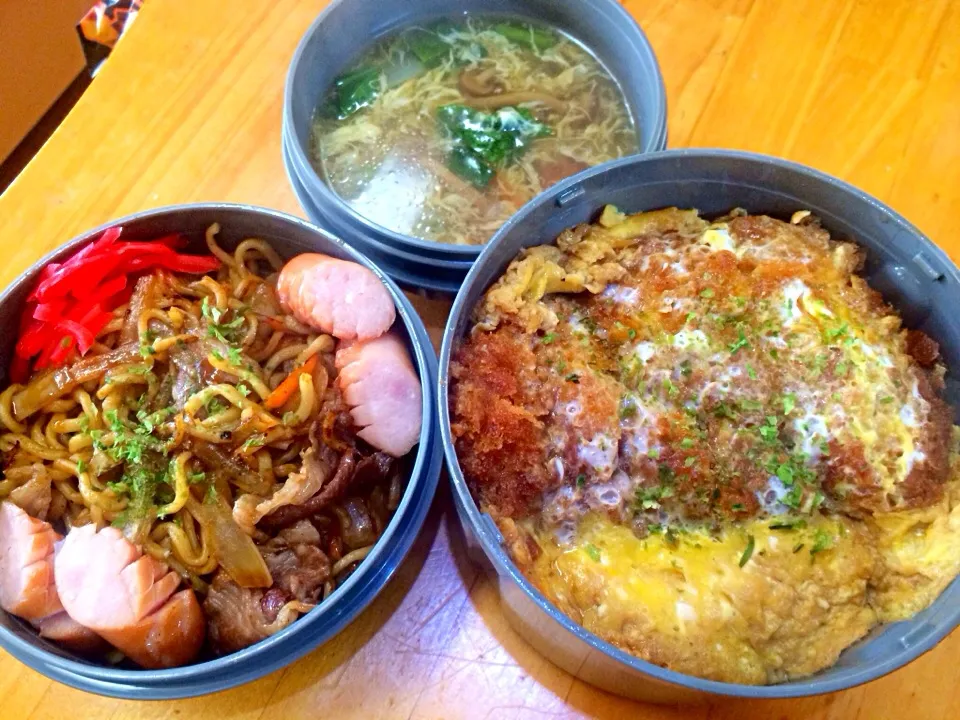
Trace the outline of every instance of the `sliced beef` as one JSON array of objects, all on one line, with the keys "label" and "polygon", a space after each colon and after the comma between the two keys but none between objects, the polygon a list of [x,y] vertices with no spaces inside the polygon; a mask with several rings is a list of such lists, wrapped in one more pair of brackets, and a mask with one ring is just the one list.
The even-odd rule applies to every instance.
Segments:
[{"label": "sliced beef", "polygon": [[368,487],[385,480],[390,477],[395,465],[395,458],[383,452],[377,452],[372,455],[364,457],[357,462],[353,480],[354,487]]},{"label": "sliced beef", "polygon": [[[208,636],[211,647],[216,654],[229,654],[261,640],[283,628],[278,622],[277,614],[285,603],[286,599],[275,608],[272,620],[266,616],[262,603],[266,594],[261,590],[240,588],[225,571],[219,570],[214,577],[203,605],[203,609],[208,622]],[[273,603],[268,603],[268,607],[273,607]]]},{"label": "sliced beef", "polygon": [[330,560],[319,547],[321,536],[310,523],[304,521],[282,531],[260,548],[274,580],[274,585],[267,590],[240,588],[223,569],[215,575],[203,607],[208,620],[210,644],[215,653],[222,654],[233,652],[270,636],[289,624],[319,600],[323,586],[330,579],[332,570]]},{"label": "sliced beef", "polygon": [[285,592],[287,596],[305,602],[316,602],[320,587],[329,579],[331,572],[331,564],[329,558],[319,549],[320,536],[316,529],[308,521],[302,521],[286,532],[294,531],[309,533],[311,542],[290,542],[282,534],[269,542],[265,548],[264,557],[274,580],[274,588],[278,588]]},{"label": "sliced beef", "polygon": [[[318,492],[301,504],[281,506],[259,521],[259,527],[269,532],[281,528],[287,527],[299,521],[310,517],[321,511],[334,500],[343,495],[347,488],[351,486],[356,474],[357,464],[355,451],[350,450],[341,455],[334,474],[330,480],[321,486]],[[368,466],[364,474],[371,472]],[[304,471],[309,472],[305,462]]]}]

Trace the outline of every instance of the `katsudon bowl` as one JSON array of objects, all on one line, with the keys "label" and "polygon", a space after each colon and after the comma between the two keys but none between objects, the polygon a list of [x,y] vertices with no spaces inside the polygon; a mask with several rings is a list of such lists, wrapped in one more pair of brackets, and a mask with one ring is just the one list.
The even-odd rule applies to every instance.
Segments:
[{"label": "katsudon bowl", "polygon": [[937,341],[947,370],[944,396],[955,412],[960,405],[960,328],[955,311],[960,303],[960,273],[945,253],[896,212],[856,188],[813,169],[779,159],[738,151],[689,149],[632,157],[582,172],[537,197],[503,227],[482,254],[456,297],[445,332],[440,359],[439,399],[442,437],[456,505],[472,556],[492,570],[498,581],[504,611],[515,630],[556,665],[603,689],[632,698],[658,702],[699,702],[712,695],[748,698],[787,698],[833,692],[865,683],[898,669],[934,647],[960,623],[960,579],[954,579],[931,605],[907,620],[878,626],[841,653],[836,663],[808,677],[770,685],[746,685],[709,680],[673,671],[633,656],[590,632],[559,610],[520,570],[509,554],[497,523],[477,506],[458,459],[451,423],[451,359],[473,323],[471,314],[485,293],[522,249],[552,243],[562,231],[581,223],[594,222],[608,203],[628,214],[665,207],[696,208],[706,218],[723,216],[735,207],[789,221],[796,210],[811,210],[833,237],[853,240],[867,251],[862,275],[900,314],[906,327],[919,329]]},{"label": "katsudon bowl", "polygon": [[[613,82],[636,133],[634,141],[624,144],[622,155],[660,150],[666,147],[666,94],[656,58],[646,36],[628,12],[614,0],[598,0],[588,3],[577,0],[431,0],[387,4],[374,0],[341,0],[330,5],[305,33],[290,65],[285,88],[282,134],[284,164],[302,206],[312,220],[344,238],[382,264],[383,269],[403,284],[453,294],[482,249],[482,244],[456,244],[431,240],[400,229],[398,223],[419,200],[411,199],[410,191],[423,173],[413,173],[433,158],[413,157],[411,168],[383,173],[385,182],[398,175],[402,177],[362,212],[333,189],[324,172],[317,171],[315,127],[319,110],[335,82],[380,41],[415,28],[433,28],[437,22],[462,23],[467,18],[488,18],[497,22],[533,22],[568,38],[594,58]],[[367,133],[385,132],[412,103],[404,102],[385,125],[360,129]],[[369,153],[364,153],[349,165],[360,175]],[[430,94],[453,103],[449,88]],[[479,204],[464,196],[458,207],[468,209]],[[431,112],[419,111],[425,123],[436,124]]]},{"label": "katsudon bowl", "polygon": [[283,213],[247,205],[209,203],[158,208],[121,218],[78,236],[38,261],[0,294],[0,376],[5,386],[9,381],[9,363],[18,334],[18,322],[24,302],[39,273],[48,263],[65,259],[101,235],[109,227],[123,226],[123,239],[149,239],[180,233],[190,241],[186,252],[205,252],[204,231],[215,222],[221,226],[219,238],[228,250],[250,237],[266,239],[283,258],[314,251],[358,263],[370,269],[385,285],[396,307],[395,329],[403,338],[422,387],[422,428],[418,444],[403,460],[407,482],[397,509],[370,553],[336,589],[313,609],[276,634],[232,654],[172,669],[144,670],[93,662],[39,637],[31,624],[0,611],[0,645],[23,663],[57,681],[93,693],[131,699],[169,699],[206,694],[249,682],[299,659],[346,627],[378,594],[402,562],[420,530],[436,488],[442,460],[436,423],[436,357],[423,323],[398,287],[374,263],[339,239],[306,222]]}]

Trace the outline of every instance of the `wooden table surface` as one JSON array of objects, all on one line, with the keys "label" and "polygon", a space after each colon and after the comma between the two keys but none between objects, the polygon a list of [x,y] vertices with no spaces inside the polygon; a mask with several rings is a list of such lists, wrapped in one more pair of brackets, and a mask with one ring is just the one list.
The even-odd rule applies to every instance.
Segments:
[{"label": "wooden table surface", "polygon": [[[960,2],[939,0],[628,0],[625,4],[643,26],[658,55],[668,90],[670,146],[730,146],[789,157],[842,177],[892,205],[960,261]],[[298,718],[543,718],[576,716],[698,719],[900,718],[946,720],[960,717],[960,631],[910,666],[863,687],[824,697],[791,701],[725,702],[685,709],[640,705],[603,693],[567,675],[534,652],[505,625],[494,585],[466,559],[447,489],[442,488],[414,551],[379,598],[343,634],[297,663],[241,688],[194,700],[142,703],[101,698],[56,684],[0,651],[0,717],[42,719],[171,718],[292,720]],[[83,230],[123,214],[170,203],[207,200],[244,201],[302,214],[283,172],[280,144],[282,92],[287,65],[300,37],[326,0],[150,0],[132,29],[70,115],[0,201],[1,285],[6,285],[39,256]],[[418,307],[438,340],[447,305],[420,301]]]}]

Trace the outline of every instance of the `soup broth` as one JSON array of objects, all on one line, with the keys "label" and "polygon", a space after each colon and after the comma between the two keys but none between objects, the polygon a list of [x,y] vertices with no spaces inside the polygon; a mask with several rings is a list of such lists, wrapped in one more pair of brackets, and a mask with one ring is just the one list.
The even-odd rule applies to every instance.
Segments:
[{"label": "soup broth", "polygon": [[637,150],[637,133],[618,85],[598,60],[574,40],[544,25],[490,18],[470,18],[408,28],[376,44],[336,80],[316,112],[312,153],[315,167],[332,189],[357,212],[391,231],[449,244],[482,244],[523,204],[549,186],[578,171]]}]

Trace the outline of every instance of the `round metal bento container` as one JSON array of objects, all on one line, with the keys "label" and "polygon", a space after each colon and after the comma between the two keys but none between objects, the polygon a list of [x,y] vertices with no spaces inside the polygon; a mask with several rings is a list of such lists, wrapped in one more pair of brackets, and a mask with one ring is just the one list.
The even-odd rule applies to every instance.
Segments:
[{"label": "round metal bento container", "polygon": [[291,183],[307,215],[315,222],[344,238],[375,260],[401,284],[454,294],[484,246],[448,245],[391,231],[358,214],[327,185],[311,164],[312,122],[316,107],[337,76],[378,39],[413,24],[471,13],[533,20],[551,25],[577,39],[597,56],[618,83],[640,134],[637,152],[653,152],[666,148],[666,94],[656,59],[649,42],[630,14],[615,0],[465,0],[426,0],[385,4],[377,0],[336,0],[322,13],[304,35],[294,55],[286,81],[282,129],[282,153]]},{"label": "round metal bento container", "polygon": [[0,611],[0,645],[25,664],[55,680],[83,690],[108,696],[136,699],[164,699],[190,697],[230,688],[256,679],[293,662],[331,638],[355,618],[383,588],[403,560],[421,528],[437,485],[443,457],[436,425],[436,357],[424,325],[403,293],[376,265],[341,240],[297,218],[279,212],[247,205],[209,203],[164,207],[124,217],[84,233],[41,259],[0,295],[0,382],[6,382],[7,368],[17,337],[20,310],[39,272],[49,262],[65,259],[111,226],[123,226],[123,239],[148,239],[180,232],[192,242],[187,252],[205,252],[204,231],[215,222],[220,224],[219,242],[230,249],[249,236],[267,239],[283,258],[305,252],[321,252],[368,266],[384,283],[396,303],[397,321],[393,327],[404,336],[423,388],[423,428],[400,505],[376,546],[351,576],[324,602],[277,634],[231,655],[177,668],[161,670],[139,670],[105,666],[73,654],[39,636],[29,623]]},{"label": "round metal bento container", "polygon": [[909,620],[881,626],[842,653],[835,665],[810,677],[775,685],[751,686],[707,680],[669,670],[634,657],[584,629],[553,606],[519,571],[502,547],[503,539],[491,518],[478,509],[465,482],[453,444],[448,405],[451,355],[468,329],[471,312],[484,293],[523,248],[552,242],[563,229],[593,220],[608,202],[629,213],[669,206],[698,209],[709,218],[739,207],[788,220],[795,210],[809,209],[835,237],[853,239],[868,250],[864,276],[901,314],[908,327],[919,328],[938,341],[948,370],[945,395],[954,408],[960,407],[960,385],[955,372],[960,366],[960,273],[944,252],[896,212],[853,186],[814,170],[785,160],[739,151],[693,149],[662,152],[615,161],[576,174],[529,203],[497,233],[472,269],[455,300],[445,332],[441,353],[438,397],[442,437],[456,505],[473,555],[496,571],[504,611],[513,627],[532,645],[561,668],[605,690],[636,699],[658,702],[699,702],[713,695],[749,698],[785,698],[821,694],[849,688],[883,676],[930,650],[960,623],[960,579],[955,579],[930,607]]}]

